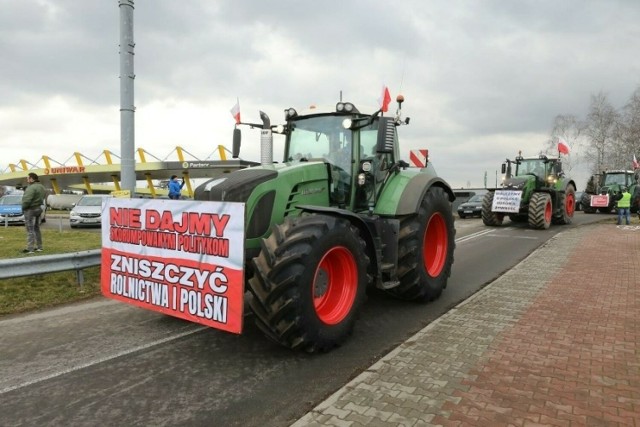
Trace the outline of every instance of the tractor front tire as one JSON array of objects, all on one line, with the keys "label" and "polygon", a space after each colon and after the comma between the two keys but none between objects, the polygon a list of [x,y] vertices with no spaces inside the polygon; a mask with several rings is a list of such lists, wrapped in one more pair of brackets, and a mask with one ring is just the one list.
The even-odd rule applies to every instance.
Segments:
[{"label": "tractor front tire", "polygon": [[448,197],[442,188],[433,186],[428,190],[423,199],[416,214],[402,218],[400,223],[399,240],[398,268],[399,286],[386,290],[389,294],[400,299],[427,302],[437,299],[441,294],[451,273],[455,243],[455,231],[451,207]]},{"label": "tractor front tire", "polygon": [[358,230],[347,219],[326,215],[309,214],[287,219],[281,224],[275,225],[269,238],[263,241],[260,255],[253,259],[254,275],[248,282],[251,295],[250,306],[255,315],[255,323],[269,338],[286,347],[311,353],[327,351],[341,344],[352,332],[358,312],[366,296],[366,289],[371,278],[367,272],[369,259],[365,252],[365,243]]},{"label": "tractor front tire", "polygon": [[529,204],[528,222],[530,227],[538,229],[548,229],[550,226],[552,218],[552,203],[550,195],[546,193],[539,192],[532,195]]},{"label": "tractor front tire", "polygon": [[492,211],[492,206],[495,192],[491,191],[486,193],[483,199],[481,216],[484,224],[488,226],[498,226],[502,225],[504,219],[505,213],[497,213]]}]

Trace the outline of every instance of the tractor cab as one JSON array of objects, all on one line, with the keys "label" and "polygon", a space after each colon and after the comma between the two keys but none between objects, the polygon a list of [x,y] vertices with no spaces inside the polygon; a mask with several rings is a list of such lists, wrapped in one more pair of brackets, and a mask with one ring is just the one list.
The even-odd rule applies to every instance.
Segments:
[{"label": "tractor cab", "polygon": [[[551,159],[544,155],[537,156],[539,157],[525,158],[518,156],[513,160],[507,159],[502,168],[502,173],[506,174],[504,179],[514,181],[525,181],[532,176],[536,178],[536,187],[552,186],[557,180],[563,176],[562,165],[560,159]],[[515,171],[513,165],[515,165]]]},{"label": "tractor cab", "polygon": [[286,135],[284,158],[284,163],[323,161],[327,166],[329,181],[329,205],[354,211],[366,211],[374,207],[387,176],[400,166],[406,166],[399,159],[396,125],[408,123],[408,119],[404,122],[400,122],[399,117],[391,118],[380,116],[381,110],[371,115],[363,114],[351,103],[338,102],[334,110],[322,112],[315,109],[300,115],[293,107],[285,110],[286,125],[281,130]]},{"label": "tractor cab", "polygon": [[611,190],[615,192],[619,191],[622,186],[628,188],[636,182],[632,171],[625,171],[619,170],[621,171],[611,171],[603,172],[602,176],[603,176],[602,186],[600,189],[600,194],[607,194],[608,191]]}]

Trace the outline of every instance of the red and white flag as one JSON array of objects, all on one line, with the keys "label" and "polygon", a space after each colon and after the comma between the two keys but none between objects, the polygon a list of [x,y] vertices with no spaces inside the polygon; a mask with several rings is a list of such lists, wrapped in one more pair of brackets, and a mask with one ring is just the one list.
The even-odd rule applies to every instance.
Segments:
[{"label": "red and white flag", "polygon": [[636,158],[635,154],[634,153],[633,160],[633,170],[640,169],[640,164]]},{"label": "red and white flag", "polygon": [[236,124],[240,124],[241,123],[240,108],[239,104],[239,100],[238,98],[237,102],[230,111],[235,120]]},{"label": "red and white flag", "polygon": [[389,103],[391,102],[391,98],[389,90],[387,86],[383,84],[381,95],[378,101],[382,112],[387,112],[388,110]]},{"label": "red and white flag", "polygon": [[563,138],[559,137],[558,138],[558,144],[557,148],[559,153],[561,153],[567,155],[569,154],[570,150],[569,146]]}]

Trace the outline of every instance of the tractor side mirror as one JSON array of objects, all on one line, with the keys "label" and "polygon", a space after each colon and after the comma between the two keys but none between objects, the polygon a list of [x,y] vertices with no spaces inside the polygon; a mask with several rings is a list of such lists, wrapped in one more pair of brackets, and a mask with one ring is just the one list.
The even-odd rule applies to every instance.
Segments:
[{"label": "tractor side mirror", "polygon": [[376,152],[379,153],[393,153],[396,133],[396,129],[395,124],[392,118],[388,117],[381,117],[379,120],[378,133],[377,137]]},{"label": "tractor side mirror", "polygon": [[501,167],[501,173],[504,174],[506,173],[507,168],[505,163],[503,163]]},{"label": "tractor side mirror", "polygon": [[239,157],[240,148],[241,144],[241,132],[239,128],[234,128],[233,134],[232,151],[232,157],[235,159]]},{"label": "tractor side mirror", "polygon": [[555,173],[556,175],[560,175],[562,172],[562,167],[561,163],[556,163],[555,168]]}]

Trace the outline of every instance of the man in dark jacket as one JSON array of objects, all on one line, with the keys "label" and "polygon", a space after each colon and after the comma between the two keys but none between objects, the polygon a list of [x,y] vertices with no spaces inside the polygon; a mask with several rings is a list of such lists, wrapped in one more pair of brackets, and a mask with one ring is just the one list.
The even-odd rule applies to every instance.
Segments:
[{"label": "man in dark jacket", "polygon": [[42,213],[42,207],[46,193],[44,186],[39,181],[38,175],[32,172],[28,174],[27,181],[29,184],[25,190],[22,199],[22,207],[27,233],[27,247],[21,252],[29,254],[33,254],[34,250],[39,252],[43,250],[42,240],[40,228],[40,217]]}]

